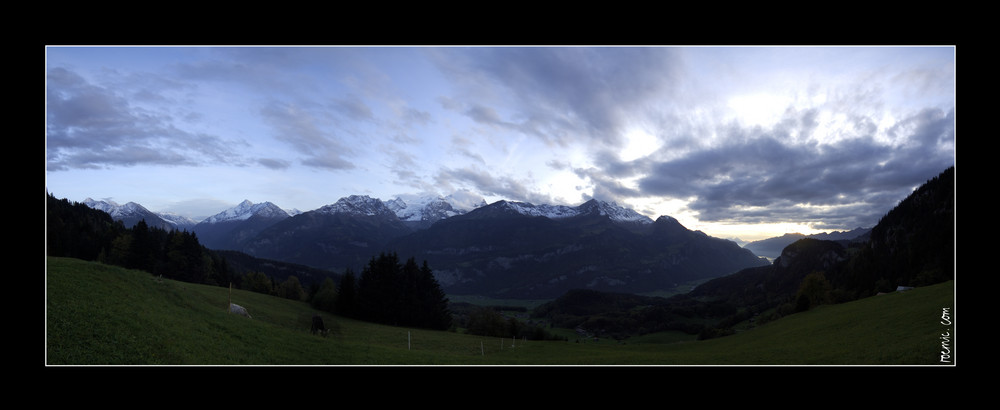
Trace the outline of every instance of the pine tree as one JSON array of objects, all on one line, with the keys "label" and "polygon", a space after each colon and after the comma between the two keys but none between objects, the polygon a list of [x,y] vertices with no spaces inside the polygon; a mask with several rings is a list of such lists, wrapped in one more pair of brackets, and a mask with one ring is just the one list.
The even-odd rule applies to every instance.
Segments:
[{"label": "pine tree", "polygon": [[389,254],[382,253],[378,258],[372,258],[369,263],[363,270],[358,281],[358,313],[362,319],[389,324],[398,324],[401,301],[401,290],[397,282],[399,278],[401,267],[398,261],[398,257],[395,253]]},{"label": "pine tree", "polygon": [[336,301],[336,312],[347,317],[356,317],[357,305],[357,280],[352,270],[348,268],[341,279],[338,295]]},{"label": "pine tree", "polygon": [[421,295],[421,311],[423,316],[421,322],[421,326],[434,329],[444,330],[449,328],[452,323],[452,317],[448,307],[448,299],[436,280],[426,260],[425,259],[419,271],[418,294]]}]

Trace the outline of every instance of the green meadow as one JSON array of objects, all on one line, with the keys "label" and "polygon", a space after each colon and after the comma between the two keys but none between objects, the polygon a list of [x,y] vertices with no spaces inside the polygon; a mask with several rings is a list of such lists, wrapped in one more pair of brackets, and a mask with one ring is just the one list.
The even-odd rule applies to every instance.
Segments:
[{"label": "green meadow", "polygon": [[[955,333],[954,282],[877,296],[839,305],[825,305],[725,337],[702,341],[675,334],[657,334],[631,338],[622,343],[611,341],[527,341],[483,337],[454,332],[403,328],[356,321],[313,309],[309,304],[236,289],[193,284],[158,278],[144,272],[73,259],[47,258],[45,316],[45,364],[51,366],[504,366],[806,366],[955,365],[956,349]],[[310,333],[311,317],[319,313],[330,331],[325,337]],[[252,319],[227,312],[229,300],[248,309]],[[950,351],[949,362],[942,362],[942,350]]]}]

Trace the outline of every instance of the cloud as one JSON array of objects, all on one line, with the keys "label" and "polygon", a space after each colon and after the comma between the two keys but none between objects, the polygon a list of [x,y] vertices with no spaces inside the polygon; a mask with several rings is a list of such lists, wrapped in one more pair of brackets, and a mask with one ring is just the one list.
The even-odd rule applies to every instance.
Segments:
[{"label": "cloud", "polygon": [[[920,111],[890,126],[887,132],[896,136],[896,145],[886,144],[863,133],[856,137],[823,143],[806,140],[791,142],[791,135],[808,134],[816,125],[811,111],[801,112],[769,129],[728,126],[719,144],[691,152],[680,158],[662,161],[650,160],[631,163],[629,168],[609,161],[606,173],[586,173],[599,188],[619,195],[652,196],[690,200],[688,207],[699,214],[699,220],[753,223],[788,221],[824,221],[826,225],[843,224],[840,228],[872,225],[912,189],[954,164],[954,112],[929,109]],[[639,176],[638,191],[622,189],[611,176],[631,173]],[[862,120],[856,129],[867,130],[867,120]]]},{"label": "cloud", "polygon": [[69,69],[57,67],[49,70],[46,85],[46,154],[48,170],[91,169],[151,164],[160,165],[199,165],[207,163],[238,163],[242,160],[231,148],[239,142],[228,141],[218,136],[179,129],[175,125],[178,120],[173,113],[151,107],[137,105],[126,96],[89,81]]},{"label": "cloud", "polygon": [[[629,117],[639,110],[645,110],[648,100],[668,98],[680,73],[678,56],[671,48],[625,47],[594,48],[560,47],[531,47],[523,48],[492,47],[488,48],[450,48],[435,50],[431,55],[445,74],[454,81],[462,96],[456,99],[476,101],[467,106],[465,113],[478,122],[513,128],[551,144],[563,146],[582,140],[615,146],[623,143],[620,134]],[[509,111],[498,110],[500,106],[508,107]],[[441,101],[455,103],[450,98]]]},{"label": "cloud", "polygon": [[484,196],[493,196],[508,200],[528,202],[536,204],[553,202],[549,195],[539,193],[532,190],[530,181],[523,181],[507,176],[496,176],[492,173],[474,167],[454,168],[442,167],[435,176],[435,185],[446,191],[457,190],[464,188],[479,193]]},{"label": "cloud", "polygon": [[347,98],[338,99],[334,99],[331,105],[334,110],[349,119],[355,121],[374,121],[375,117],[370,107],[362,100],[356,96],[351,95]]},{"label": "cloud", "polygon": [[276,170],[287,169],[291,164],[287,161],[282,159],[268,158],[261,158],[257,160],[257,163],[267,168]]},{"label": "cloud", "polygon": [[306,157],[301,162],[305,165],[320,168],[335,170],[354,169],[355,165],[347,158],[354,152],[349,146],[340,140],[340,136],[331,127],[329,121],[325,119],[321,113],[315,113],[293,104],[275,101],[261,108],[260,113],[263,119],[271,128],[274,132],[274,138],[291,146]]}]

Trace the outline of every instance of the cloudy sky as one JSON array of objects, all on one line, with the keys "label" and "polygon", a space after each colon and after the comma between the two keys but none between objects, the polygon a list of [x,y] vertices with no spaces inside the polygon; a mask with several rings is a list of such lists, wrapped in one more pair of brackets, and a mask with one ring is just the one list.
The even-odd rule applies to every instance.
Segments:
[{"label": "cloudy sky", "polygon": [[955,49],[951,47],[427,47],[50,47],[46,48],[46,189],[56,197],[79,201],[89,198],[138,203],[152,210],[205,218],[247,200],[309,211],[356,193],[386,200],[410,193],[576,205],[592,198],[618,202],[649,216],[671,215],[688,227],[719,237],[753,240],[794,232],[810,233],[870,226],[916,187],[955,163]]}]

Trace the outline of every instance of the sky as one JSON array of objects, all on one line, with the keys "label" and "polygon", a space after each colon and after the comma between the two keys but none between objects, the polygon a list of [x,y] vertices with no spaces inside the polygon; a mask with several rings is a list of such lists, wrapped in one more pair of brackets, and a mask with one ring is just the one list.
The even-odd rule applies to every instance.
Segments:
[{"label": "sky", "polygon": [[47,193],[79,203],[87,198],[138,203],[153,211],[177,213],[200,220],[248,200],[307,212],[354,194],[389,200],[404,195],[452,195],[461,199],[577,205],[594,198],[627,206],[654,219],[667,214],[689,228],[717,237],[750,241],[796,232],[807,234],[872,226],[914,189],[955,163],[956,60],[953,46],[326,46],[184,46],[47,46],[46,50],[45,181]]}]

